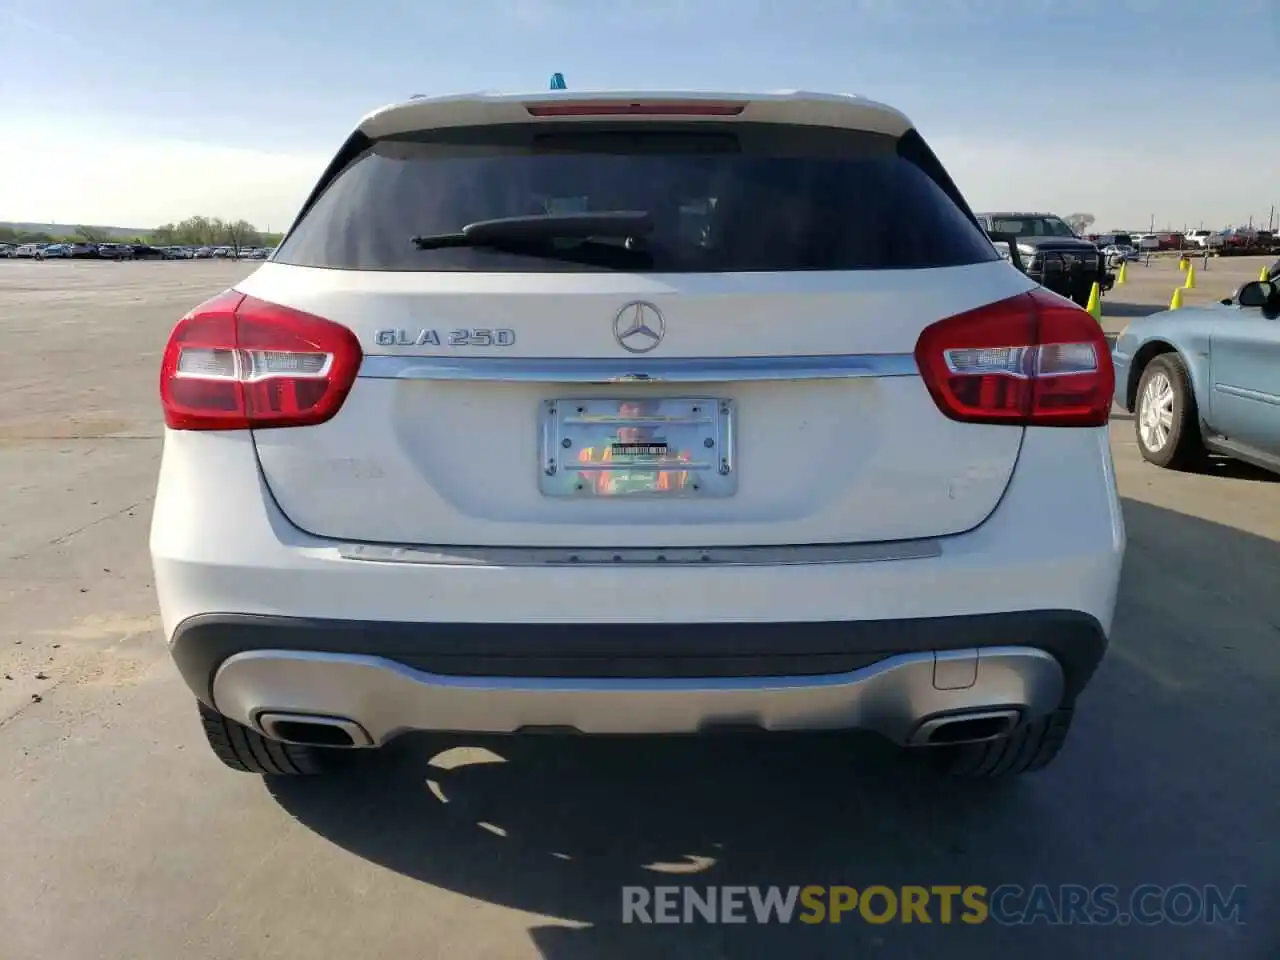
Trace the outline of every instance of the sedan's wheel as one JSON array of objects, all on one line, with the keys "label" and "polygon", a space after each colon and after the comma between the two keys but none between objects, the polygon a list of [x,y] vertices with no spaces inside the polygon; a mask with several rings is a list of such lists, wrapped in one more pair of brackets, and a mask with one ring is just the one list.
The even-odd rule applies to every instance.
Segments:
[{"label": "sedan's wheel", "polygon": [[1181,470],[1192,469],[1203,463],[1205,452],[1200,432],[1198,413],[1193,390],[1184,364],[1177,354],[1169,353],[1155,357],[1144,370],[1137,389],[1138,400],[1135,415],[1135,431],[1140,452],[1144,459],[1159,466]]},{"label": "sedan's wheel", "polygon": [[1173,422],[1174,390],[1166,373],[1162,370],[1155,372],[1148,380],[1144,388],[1139,413],[1138,429],[1145,449],[1154,454],[1159,454],[1167,446]]}]

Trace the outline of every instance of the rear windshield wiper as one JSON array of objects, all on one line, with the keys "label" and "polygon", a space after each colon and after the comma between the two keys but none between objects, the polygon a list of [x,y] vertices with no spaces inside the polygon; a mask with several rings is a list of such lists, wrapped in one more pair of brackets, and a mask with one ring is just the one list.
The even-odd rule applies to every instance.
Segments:
[{"label": "rear windshield wiper", "polygon": [[548,241],[599,238],[624,238],[628,240],[638,240],[654,232],[653,215],[644,211],[608,211],[595,213],[518,216],[480,221],[465,225],[459,233],[416,236],[411,240],[418,249],[427,250],[457,247],[493,247],[505,250],[529,248],[546,249]]}]

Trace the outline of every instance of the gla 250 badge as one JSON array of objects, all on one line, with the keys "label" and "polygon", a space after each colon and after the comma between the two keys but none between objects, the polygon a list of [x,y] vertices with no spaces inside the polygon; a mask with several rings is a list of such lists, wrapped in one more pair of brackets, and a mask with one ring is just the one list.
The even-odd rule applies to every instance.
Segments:
[{"label": "gla 250 badge", "polygon": [[435,329],[422,329],[415,332],[404,329],[380,329],[375,332],[375,343],[380,346],[393,346],[404,347],[429,345],[439,346],[443,343],[455,347],[509,347],[515,345],[515,332],[509,329],[478,329],[460,329],[448,331],[443,338]]}]

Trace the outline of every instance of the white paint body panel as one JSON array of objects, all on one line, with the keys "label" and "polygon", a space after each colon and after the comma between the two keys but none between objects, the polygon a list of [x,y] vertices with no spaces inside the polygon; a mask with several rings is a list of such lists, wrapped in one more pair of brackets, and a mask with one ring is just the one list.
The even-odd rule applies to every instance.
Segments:
[{"label": "white paint body panel", "polygon": [[[339,415],[320,426],[255,432],[256,450],[271,493],[292,524],[319,536],[372,542],[487,546],[678,547],[861,542],[950,535],[977,527],[999,503],[1017,461],[1023,431],[1016,427],[956,423],[941,415],[918,376],[862,379],[593,387],[546,383],[358,379]],[[411,273],[326,270],[267,263],[237,287],[247,294],[341,322],[355,332],[368,356],[628,359],[641,374],[647,361],[684,358],[910,355],[923,328],[940,319],[1031,289],[1031,281],[1003,261],[933,270],[704,275],[645,275],[618,273]],[[737,494],[721,500],[569,500],[540,494],[537,410],[546,398],[636,396],[729,398],[737,407]],[[644,356],[629,356],[613,338],[614,314],[633,299],[651,302],[665,314],[666,337]],[[467,328],[511,329],[516,341],[510,347],[449,347],[448,331]],[[377,330],[437,331],[441,345],[379,346]]]},{"label": "white paint body panel", "polygon": [[921,559],[770,566],[582,566],[575,569],[378,562],[342,558],[342,541],[306,535],[286,519],[267,492],[250,435],[167,431],[151,534],[155,581],[167,637],[186,617],[227,612],[322,618],[430,623],[709,622],[872,620],[1056,609],[1089,613],[1109,632],[1126,541],[1106,429],[1031,428],[1026,431],[1018,464],[1003,499],[988,521],[970,532],[942,539],[940,555]]}]

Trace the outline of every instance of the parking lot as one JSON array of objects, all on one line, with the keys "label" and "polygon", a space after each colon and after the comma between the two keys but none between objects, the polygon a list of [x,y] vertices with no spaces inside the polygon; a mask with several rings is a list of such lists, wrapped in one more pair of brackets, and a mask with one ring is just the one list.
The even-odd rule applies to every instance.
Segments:
[{"label": "parking lot", "polygon": [[[1151,259],[1150,263],[1132,262],[1127,265],[1125,284],[1118,286],[1102,300],[1104,327],[1109,333],[1116,333],[1133,318],[1168,308],[1175,288],[1183,285],[1186,275],[1179,272],[1177,254],[1162,254]],[[1184,306],[1206,304],[1224,298],[1246,282],[1259,279],[1260,268],[1274,262],[1275,257],[1239,257],[1211,258],[1193,257],[1191,262],[1195,269],[1194,289],[1182,289]]]},{"label": "parking lot", "polygon": [[[26,960],[194,956],[205,958],[494,957],[868,956],[915,957],[1276,957],[1280,936],[1271,906],[1280,892],[1280,589],[1280,478],[1227,462],[1200,476],[1161,471],[1140,461],[1129,415],[1115,415],[1110,430],[1130,541],[1111,650],[1083,702],[1071,740],[1054,766],[1013,785],[935,781],[870,741],[851,753],[833,738],[405,743],[327,782],[269,783],[222,769],[203,743],[191,697],[164,653],[145,546],[161,443],[156,377],[168,326],[190,306],[257,268],[228,262],[0,262],[0,530],[4,613],[0,624],[0,850],[0,957]],[[985,884],[1248,885],[1249,925],[1024,927],[845,923],[819,926],[621,926],[621,886],[662,884]],[[1172,258],[1128,267],[1128,281],[1102,302],[1107,331],[1166,306],[1181,277]],[[1186,305],[1218,299],[1258,275],[1261,259],[1221,259],[1199,273]]]}]

